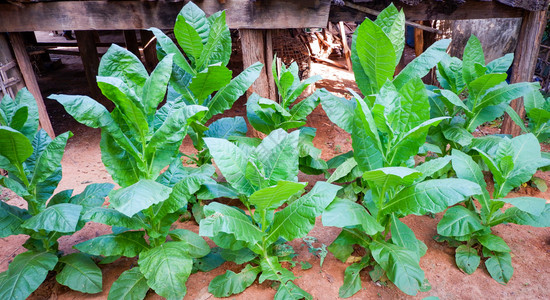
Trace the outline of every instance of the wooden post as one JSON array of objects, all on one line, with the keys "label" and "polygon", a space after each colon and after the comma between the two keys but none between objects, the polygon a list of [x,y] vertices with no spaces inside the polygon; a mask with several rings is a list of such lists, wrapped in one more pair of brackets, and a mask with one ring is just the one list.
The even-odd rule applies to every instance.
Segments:
[{"label": "wooden post", "polygon": [[124,30],[123,32],[126,46],[127,50],[131,52],[135,55],[141,60],[141,56],[139,50],[139,46],[137,40],[136,35],[134,30]]},{"label": "wooden post", "polygon": [[93,31],[75,31],[75,34],[84,69],[88,83],[89,88],[91,97],[99,101],[102,97],[101,91],[97,85],[96,78],[98,72],[99,64],[99,60]]},{"label": "wooden post", "polygon": [[276,100],[277,96],[275,88],[275,83],[270,79],[271,67],[268,63],[272,60],[273,54],[271,43],[271,37],[265,30],[245,29],[240,29],[239,32],[241,40],[243,59],[243,66],[246,68],[258,61],[264,64],[264,67],[259,77],[247,92],[247,96],[250,96],[254,92],[263,97]]},{"label": "wooden post", "polygon": [[[414,35],[415,53],[416,57],[417,57],[423,53],[424,47],[424,41],[423,30],[418,28],[414,28]],[[417,21],[417,23],[422,24],[422,21]]]},{"label": "wooden post", "polygon": [[23,78],[28,89],[35,98],[38,107],[39,117],[39,125],[47,132],[50,137],[54,138],[55,136],[41,93],[38,85],[32,65],[24,44],[23,38],[20,33],[10,33],[9,38],[18,64],[22,74]]},{"label": "wooden post", "polygon": [[152,72],[157,64],[158,64],[158,60],[156,48],[156,40],[154,40],[155,37],[153,33],[147,30],[141,30],[140,33],[141,41],[146,69],[150,72]]},{"label": "wooden post", "polygon": [[[512,83],[531,81],[533,77],[540,46],[543,30],[546,23],[546,17],[547,9],[540,11],[525,11],[523,19],[518,42],[515,53],[515,58],[512,66],[513,70],[511,78]],[[521,128],[514,123],[506,113],[502,125],[501,132],[505,134],[510,134],[516,136],[521,134]],[[515,110],[523,120],[526,114],[522,98],[514,100],[510,103],[511,107]]]},{"label": "wooden post", "polygon": [[340,21],[339,24],[343,49],[347,67],[348,71],[352,71],[351,54],[348,44],[346,34],[344,23],[343,21]]}]

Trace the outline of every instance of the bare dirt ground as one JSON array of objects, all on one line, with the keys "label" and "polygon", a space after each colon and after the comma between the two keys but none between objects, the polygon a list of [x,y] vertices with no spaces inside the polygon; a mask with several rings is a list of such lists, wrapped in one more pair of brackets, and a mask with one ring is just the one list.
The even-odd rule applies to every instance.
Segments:
[{"label": "bare dirt ground", "polygon": [[[436,225],[443,214],[438,214],[435,218],[411,216],[402,220],[414,230],[417,237],[428,245],[428,251],[420,263],[432,287],[430,292],[419,293],[416,297],[407,296],[390,284],[386,286],[372,282],[366,271],[361,272],[362,290],[349,299],[422,299],[429,296],[436,296],[442,299],[548,299],[547,288],[550,284],[550,228],[534,228],[509,224],[494,227],[494,233],[504,238],[513,251],[514,276],[506,286],[500,285],[490,277],[483,265],[472,275],[463,274],[454,264],[454,250],[447,245],[435,242],[432,238],[436,233]],[[99,147],[100,132],[81,125],[72,120],[55,101],[45,100],[56,134],[71,130],[76,135],[69,140],[63,160],[63,178],[57,190],[74,189],[76,193],[81,192],[88,183],[113,181],[102,165]],[[301,270],[299,265],[292,270],[299,278],[295,283],[318,299],[338,299],[338,289],[343,284],[344,270],[349,265],[339,262],[330,252],[320,268],[318,258],[312,255],[301,240],[290,242],[298,254],[295,261],[307,261],[314,266],[308,270]],[[98,294],[88,295],[71,291],[55,282],[55,277],[50,277],[30,299],[106,299],[111,285],[121,273],[137,263],[135,259],[120,259],[114,263],[102,266],[104,291]],[[87,94],[85,76],[78,64],[78,58],[62,56],[65,66],[39,79],[45,99],[50,93]],[[348,134],[331,123],[319,106],[309,118],[308,126],[319,128],[314,143],[323,151],[322,158],[326,159],[351,150],[351,140]],[[322,75],[325,79],[317,83],[317,88],[323,87],[341,96],[347,94],[346,88],[356,88],[352,73],[321,64],[313,64],[313,73]],[[231,263],[226,263],[211,272],[192,274],[187,283],[188,293],[185,299],[215,299],[208,291],[208,283],[216,276],[228,270],[239,271],[242,267]],[[61,251],[73,252],[72,245],[109,232],[108,226],[97,224],[87,224],[85,228],[71,237],[65,237],[60,240]],[[22,244],[27,237],[20,235],[0,239],[0,272],[4,271],[15,255],[24,251]],[[275,293],[268,282],[260,285],[257,281],[242,293],[230,299],[272,299]],[[339,228],[322,227],[320,218],[310,235],[319,239],[318,247],[321,243],[328,246],[338,235]],[[13,196],[11,192],[3,190],[0,198],[13,205],[24,206],[24,201]],[[228,114],[246,116],[245,101],[241,99]],[[549,192],[543,194],[534,189],[528,187],[519,191],[522,196],[526,194],[550,199]],[[173,225],[198,232],[198,227],[193,221]],[[323,180],[318,176],[301,176],[300,181],[309,181],[312,186],[316,180]],[[190,153],[193,148],[189,140],[185,140],[181,150]],[[550,175],[546,173],[536,174],[550,184]],[[150,291],[146,299],[161,299],[154,292]]]}]

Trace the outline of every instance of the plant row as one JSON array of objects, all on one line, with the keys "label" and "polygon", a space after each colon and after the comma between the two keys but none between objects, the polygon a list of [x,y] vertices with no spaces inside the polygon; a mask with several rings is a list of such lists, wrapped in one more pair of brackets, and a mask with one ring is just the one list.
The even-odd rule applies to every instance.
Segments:
[{"label": "plant row", "polygon": [[[310,295],[293,282],[297,277],[280,263],[291,262],[295,254],[288,242],[306,236],[321,215],[323,225],[343,228],[328,250],[344,263],[358,246],[364,248],[363,258],[347,267],[339,297],[350,297],[361,289],[360,271],[367,268],[373,281],[388,279],[406,294],[413,295],[430,288],[419,263],[428,248],[401,219],[408,215],[424,215],[445,212],[437,227],[437,240],[456,248],[456,265],[467,274],[473,273],[483,260],[489,274],[502,285],[509,281],[513,272],[510,249],[502,238],[492,233],[492,227],[505,222],[540,227],[550,226],[550,207],[544,199],[529,197],[507,198],[508,193],[531,179],[536,171],[550,164],[541,154],[539,141],[550,136],[548,103],[534,83],[506,83],[506,72],[514,59],[510,53],[487,64],[478,38],[468,40],[462,60],[445,53],[451,40],[439,40],[395,75],[404,47],[405,17],[392,4],[373,21],[366,19],[354,32],[352,48],[353,71],[362,96],[350,90],[351,100],[334,96],[323,88],[298,101],[303,91],[320,77],[300,81],[297,64],[272,68],[280,99],[271,100],[252,93],[247,102],[247,119],[254,129],[267,134],[263,139],[246,137],[247,125],[243,117],[209,119],[230,109],[258,77],[263,66],[258,62],[234,77],[227,67],[231,52],[231,36],[222,11],[208,16],[190,1],[178,15],[174,28],[175,42],[157,28],[149,29],[156,35],[159,63],[150,75],[136,56],[114,44],[101,59],[97,80],[101,92],[116,106],[111,112],[88,96],[52,95],[80,124],[101,129],[101,160],[119,188],[107,183],[89,184],[80,195],[66,190],[53,194],[61,178],[61,160],[70,131],[52,139],[38,127],[38,112],[34,98],[25,88],[13,99],[6,95],[0,104],[0,167],[9,174],[0,178],[0,185],[13,191],[28,203],[26,210],[0,201],[0,237],[21,234],[29,236],[23,246],[28,250],[16,256],[6,272],[0,273],[0,299],[24,299],[39,287],[51,270],[60,284],[84,293],[102,292],[102,273],[96,263],[111,263],[122,257],[137,258],[137,264],[120,275],[109,291],[108,299],[143,299],[150,288],[167,299],[182,299],[186,294],[186,281],[193,272],[210,271],[228,260],[244,266],[238,274],[230,271],[213,279],[208,291],[218,298],[240,293],[255,282],[275,281],[277,299],[311,299]],[[313,141],[317,129],[305,127],[307,117],[320,103],[331,121],[351,135],[353,150],[324,162]],[[88,221],[112,226],[112,232],[75,245],[76,253],[66,254],[59,251],[58,238],[81,230]],[[506,112],[528,133],[514,138],[503,135],[472,136],[477,127],[500,117]],[[182,215],[190,213],[200,225],[199,234],[171,227]],[[529,119],[528,129],[507,103],[523,96]],[[306,192],[307,183],[298,181],[298,173],[325,174],[327,182],[318,182]],[[439,86],[425,85],[420,79],[436,66]],[[179,153],[184,137],[190,136],[196,151],[195,155]],[[236,208],[214,200],[221,198],[239,199],[242,205]],[[490,194],[483,173],[489,172],[495,182]],[[202,237],[208,237],[218,246],[212,250]],[[224,177],[218,179],[212,160]]]}]

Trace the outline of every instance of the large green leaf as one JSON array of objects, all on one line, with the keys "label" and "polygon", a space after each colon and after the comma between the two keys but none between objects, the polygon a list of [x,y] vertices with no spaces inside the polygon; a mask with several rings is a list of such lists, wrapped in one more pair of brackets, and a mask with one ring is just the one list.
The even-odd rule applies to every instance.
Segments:
[{"label": "large green leaf", "polygon": [[352,296],[356,293],[361,289],[361,282],[360,271],[368,266],[368,262],[362,262],[354,263],[347,267],[344,273],[344,280],[343,284],[339,289],[339,297],[344,298],[348,298]]},{"label": "large green leaf", "polygon": [[405,15],[403,11],[404,10],[398,11],[393,4],[391,4],[379,14],[374,22],[377,25],[384,31],[392,43],[395,49],[396,59],[396,64],[399,63],[404,48],[405,42]]},{"label": "large green leaf", "polygon": [[106,197],[112,189],[113,189],[114,185],[110,183],[96,183],[86,186],[83,192],[70,198],[69,203],[80,205],[86,208],[99,207],[103,205]]},{"label": "large green leaf", "polygon": [[106,77],[115,77],[119,78],[138,95],[141,95],[141,91],[148,77],[149,77],[145,68],[138,57],[129,51],[115,44],[113,44],[103,56],[100,62],[98,73],[99,76]]},{"label": "large green leaf", "polygon": [[322,107],[331,121],[338,126],[347,132],[351,133],[353,129],[353,124],[354,114],[357,104],[356,99],[348,100],[345,98],[338,97],[329,92],[324,89],[316,90],[317,95],[319,95]]},{"label": "large green leaf", "polygon": [[212,99],[204,103],[209,109],[208,113],[205,115],[204,120],[208,120],[214,115],[221,113],[231,108],[233,104],[239,97],[245,93],[252,84],[259,76],[263,65],[260,63],[255,63],[247,68],[237,76],[231,80],[229,84],[219,90],[212,98]]},{"label": "large green leaf", "polygon": [[199,104],[210,95],[214,92],[219,90],[229,84],[231,80],[232,76],[232,72],[228,68],[224,66],[210,66],[202,72],[196,74],[193,78],[189,88],[194,95],[199,101]]},{"label": "large green leaf", "polygon": [[156,111],[158,106],[165,98],[168,83],[172,72],[173,62],[173,54],[167,54],[157,65],[145,83],[143,88],[142,103],[145,110],[145,114],[149,120]]},{"label": "large green leaf", "polygon": [[515,198],[510,198],[494,199],[494,201],[497,201],[511,204],[520,210],[530,214],[534,216],[540,216],[544,210],[546,205],[546,199],[541,198],[529,197],[517,197]]},{"label": "large green leaf", "polygon": [[373,216],[371,216],[363,206],[352,201],[336,198],[326,209],[322,216],[322,221],[324,226],[347,227],[360,226],[363,231],[369,235],[373,235],[384,230],[384,229],[376,220]]},{"label": "large green leaf", "polygon": [[36,164],[33,175],[30,181],[30,187],[36,187],[40,183],[52,175],[61,165],[61,161],[68,138],[72,136],[72,132],[66,132],[57,136],[52,142],[47,145],[45,149],[36,160]]},{"label": "large green leaf", "polygon": [[464,49],[463,62],[463,69],[462,67],[464,81],[468,84],[474,80],[478,77],[482,75],[477,73],[475,66],[477,64],[485,66],[485,61],[483,49],[480,41],[476,36],[472,35],[468,41]]},{"label": "large green leaf", "polygon": [[254,154],[259,162],[262,164],[265,172],[265,176],[268,181],[268,185],[274,185],[281,180],[287,180],[291,181],[295,179],[298,174],[298,149],[299,131],[288,133],[281,129],[277,129],[264,138],[258,147],[255,149]]},{"label": "large green leaf", "polygon": [[389,188],[394,187],[400,185],[408,185],[412,184],[415,180],[423,174],[413,169],[408,168],[404,167],[387,167],[365,172],[363,175],[363,179],[372,182],[378,186],[382,188]]},{"label": "large green leaf", "polygon": [[253,224],[250,218],[242,212],[234,208],[217,202],[213,202],[203,208],[205,218],[201,220],[199,233],[201,236],[212,237],[216,236],[220,232],[234,235],[235,239],[253,245],[259,242],[265,234]]},{"label": "large green leaf", "polygon": [[[22,128],[18,130],[23,134],[30,140],[32,140],[39,127],[39,115],[37,103],[33,95],[29,92],[27,88],[22,88],[17,94],[15,99],[15,103],[22,107],[27,107],[27,118]],[[13,117],[16,118],[16,116]]]},{"label": "large green leaf", "polygon": [[394,212],[398,212],[404,215],[412,214],[423,215],[429,212],[433,213],[437,213],[442,211],[449,206],[465,200],[468,197],[481,194],[481,189],[479,185],[470,181],[461,179],[436,179],[422,182],[415,184],[400,191],[396,196],[383,206],[381,211],[387,213]]},{"label": "large green leaf", "polygon": [[157,40],[157,46],[161,49],[166,53],[173,54],[173,62],[184,71],[193,75],[197,72],[190,66],[188,61],[180,51],[178,47],[170,38],[159,29],[155,28],[148,29],[153,32]]},{"label": "large green leaf", "polygon": [[391,232],[391,241],[396,245],[412,251],[417,254],[418,260],[424,255],[426,254],[427,248],[425,244],[416,238],[414,233],[407,225],[402,222],[397,218],[395,214],[391,214],[391,224],[390,228]]},{"label": "large green leaf", "polygon": [[486,249],[497,252],[507,252],[505,253],[511,252],[510,248],[509,247],[503,239],[495,235],[489,233],[481,236],[477,237],[477,239]]},{"label": "large green leaf", "polygon": [[506,73],[512,64],[514,59],[514,54],[512,53],[507,53],[507,54],[501,57],[495,59],[487,64],[487,73]]},{"label": "large green leaf", "polygon": [[246,170],[246,166],[248,161],[245,153],[232,143],[224,139],[212,138],[203,138],[217,166],[228,182],[236,189],[240,192],[246,194],[251,194],[253,191],[253,187],[247,178],[245,178]]},{"label": "large green leaf", "polygon": [[291,241],[297,238],[305,236],[313,227],[315,223],[315,218],[321,214],[325,209],[334,199],[339,188],[341,187],[323,182],[317,182],[310,192],[298,199],[282,210],[276,213],[267,237],[265,239],[267,246],[280,238]]},{"label": "large green leaf", "polygon": [[110,208],[102,208],[98,207],[96,208],[88,209],[82,217],[82,219],[89,220],[99,223],[111,226],[128,228],[137,230],[146,226],[143,219],[138,215],[134,215],[133,217],[129,217],[126,215],[114,209]]},{"label": "large green leaf", "polygon": [[491,89],[505,81],[507,77],[507,73],[495,73],[493,74],[485,74],[474,80],[469,84],[469,98],[474,99],[474,103],[484,94],[490,89]]},{"label": "large green leaf", "polygon": [[382,153],[382,148],[375,122],[370,110],[364,102],[359,101],[355,110],[354,127],[352,134],[352,146],[354,150],[354,157],[359,167],[363,171],[373,170],[383,167],[384,161],[384,157]]},{"label": "large green leaf", "polygon": [[357,163],[353,157],[349,157],[351,158],[347,158],[344,162],[339,165],[327,180],[328,184],[339,180],[340,179],[345,177],[352,173],[353,169],[357,167]]},{"label": "large green leaf", "polygon": [[180,14],[178,14],[174,27],[174,34],[180,46],[185,53],[191,60],[196,61],[200,56],[202,52],[203,48],[202,38],[199,35],[199,34],[192,25],[188,23],[184,16]]},{"label": "large green leaf", "polygon": [[21,254],[17,255],[9,265],[8,270],[5,272],[0,280],[0,299],[16,299],[21,300],[25,299],[43,283],[49,271],[53,270],[58,261],[57,255],[46,252],[38,252],[28,251]]},{"label": "large green leaf", "polygon": [[473,274],[478,267],[480,263],[480,258],[477,252],[477,250],[467,245],[461,245],[456,249],[455,256],[455,261],[458,267],[466,273],[469,274]]},{"label": "large green leaf", "polygon": [[197,5],[192,2],[188,2],[182,9],[178,14],[184,17],[186,22],[190,24],[197,32],[201,38],[202,44],[206,44],[208,36],[210,30],[210,26],[205,14]]},{"label": "large green leaf", "polygon": [[6,157],[11,163],[15,165],[19,165],[32,155],[33,149],[31,142],[21,133],[9,127],[5,126],[0,126],[0,155]]},{"label": "large green leaf", "polygon": [[217,16],[210,25],[210,29],[207,42],[204,47],[200,57],[196,63],[196,68],[200,70],[209,65],[217,63],[221,63],[222,66],[226,66],[229,61],[231,53],[231,37],[229,29],[226,23],[226,14],[223,10],[222,13]]},{"label": "large green leaf", "polygon": [[394,79],[393,83],[398,90],[408,82],[414,78],[421,78],[428,74],[428,72],[440,62],[446,54],[446,51],[451,41],[450,39],[444,39],[437,41],[433,44],[420,55],[408,64],[405,67]]},{"label": "large green leaf", "polygon": [[238,273],[233,273],[235,272],[229,270],[225,273],[214,278],[209,284],[208,289],[209,293],[210,293],[216,297],[229,297],[230,295],[237,294],[242,292],[248,287],[253,284],[261,270],[260,267],[254,267],[249,264]]},{"label": "large green leaf", "polygon": [[276,256],[268,256],[263,258],[260,262],[260,267],[261,265],[262,272],[259,278],[259,282],[260,284],[267,280],[278,281],[282,284],[292,280],[296,279],[293,273],[282,266]]},{"label": "large green leaf", "polygon": [[511,279],[514,270],[512,266],[512,262],[510,253],[505,253],[497,252],[490,255],[490,258],[485,261],[485,265],[492,278],[498,282],[504,285]]},{"label": "large green leaf", "polygon": [[182,299],[185,295],[187,291],[185,284],[191,272],[193,263],[192,259],[186,254],[184,242],[168,242],[141,253],[138,262],[141,272],[147,280],[148,285],[159,295],[168,299]]},{"label": "large green leaf", "polygon": [[36,231],[44,230],[47,231],[56,231],[62,233],[70,233],[75,231],[80,217],[80,213],[82,210],[82,206],[68,203],[64,203],[51,206],[42,211],[38,214],[27,220],[22,225],[22,227]]},{"label": "large green leaf", "polygon": [[134,300],[140,300],[144,299],[149,289],[146,279],[137,266],[129,270],[124,271],[112,285],[109,292],[107,300],[117,300],[121,299]]},{"label": "large green leaf", "polygon": [[86,293],[98,293],[102,291],[102,275],[101,271],[90,257],[81,253],[73,253],[59,259],[59,262],[63,263],[64,266],[61,272],[57,274],[56,278],[57,282],[74,290]]},{"label": "large green leaf", "polygon": [[437,226],[437,231],[439,235],[450,237],[457,237],[468,236],[475,232],[483,229],[484,227],[481,223],[481,221],[475,212],[473,212],[466,208],[462,206],[455,206],[448,209],[440,221]]},{"label": "large green leaf", "polygon": [[203,133],[207,137],[211,137],[227,139],[238,136],[246,136],[247,131],[247,127],[246,122],[243,117],[238,116],[236,117],[228,117],[219,119],[215,121],[208,126],[208,130]]},{"label": "large green leaf", "polygon": [[356,29],[358,33],[357,37],[356,48],[357,54],[362,67],[368,78],[371,84],[371,91],[377,91],[387,80],[392,80],[396,65],[396,54],[391,41],[381,28],[369,19],[365,19],[365,21]]},{"label": "large green leaf", "polygon": [[182,229],[176,229],[169,232],[169,236],[175,241],[182,242],[179,244],[185,243],[185,252],[190,256],[194,258],[198,258],[206,256],[210,252],[210,248],[206,241],[201,237],[195,233],[191,231]]},{"label": "large green leaf", "polygon": [[284,283],[280,284],[274,297],[274,300],[302,300],[300,299],[312,300],[313,298],[312,296],[291,281]]},{"label": "large green leaf", "polygon": [[110,134],[102,130],[100,144],[102,162],[114,181],[122,187],[126,187],[138,182],[141,176],[141,171],[136,166],[134,157],[122,147],[117,142]]},{"label": "large green leaf", "polygon": [[[521,225],[526,225],[536,227],[550,227],[550,204],[546,204],[545,209],[539,216],[535,216],[531,214],[525,212],[515,207],[510,208],[506,210],[503,216],[503,221],[509,222]],[[496,225],[500,222],[491,222]]]},{"label": "large green leaf", "polygon": [[110,234],[99,236],[78,244],[73,247],[82,252],[93,255],[134,257],[143,251],[149,248],[149,246],[144,238],[144,231],[128,231],[118,234]]},{"label": "large green leaf", "polygon": [[167,199],[170,195],[171,189],[161,184],[151,180],[140,180],[140,181],[128,187],[112,191],[109,195],[111,205],[117,210],[129,217],[131,217],[142,210],[146,209],[153,205],[161,202]]},{"label": "large green leaf", "polygon": [[12,235],[21,234],[25,233],[21,226],[25,220],[31,217],[27,210],[14,206],[8,204],[3,201],[0,201],[0,239]]},{"label": "large green leaf", "polygon": [[424,273],[419,265],[419,260],[416,253],[408,249],[392,244],[385,242],[373,241],[370,246],[374,260],[385,270],[388,277],[395,285],[405,293],[409,295],[416,295],[424,281]]},{"label": "large green leaf", "polygon": [[540,87],[538,83],[522,82],[503,86],[499,88],[493,89],[484,95],[473,109],[473,111],[478,111],[483,108],[490,106],[497,105],[503,103],[507,103],[514,99],[519,98],[527,94],[532,90]]},{"label": "large green leaf", "polygon": [[259,210],[269,209],[273,209],[277,208],[286,202],[290,197],[303,190],[307,184],[287,181],[279,181],[277,185],[265,188],[257,191],[252,194],[249,198],[249,203],[255,206]]}]

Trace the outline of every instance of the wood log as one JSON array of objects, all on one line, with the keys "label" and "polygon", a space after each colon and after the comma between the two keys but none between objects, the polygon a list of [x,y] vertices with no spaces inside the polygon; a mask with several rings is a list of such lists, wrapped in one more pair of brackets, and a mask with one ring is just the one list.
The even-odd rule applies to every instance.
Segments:
[{"label": "wood log", "polygon": [[[259,61],[265,65],[261,72],[259,77],[247,92],[247,97],[251,95],[254,92],[265,98],[273,99],[273,100],[277,99],[277,96],[274,82],[269,80],[269,74],[271,70],[271,66],[267,65],[268,61],[268,57],[273,57],[272,47],[267,47],[267,45],[272,43],[266,41],[268,36],[265,30],[247,29],[241,29],[239,31],[241,42],[243,58],[243,67],[246,68]],[[271,53],[267,53],[271,50]]]},{"label": "wood log", "polygon": [[[513,70],[511,78],[511,83],[524,82],[528,82],[532,81],[534,73],[542,36],[546,22],[546,16],[547,10],[541,11],[525,12],[522,22],[518,44],[516,48],[514,61],[512,67]],[[505,134],[510,134],[516,136],[521,134],[521,128],[514,123],[508,115],[505,115],[501,128],[501,132]],[[515,110],[523,120],[526,114],[522,98],[514,100],[510,103],[511,107]]]},{"label": "wood log", "polygon": [[139,46],[138,44],[136,35],[135,30],[124,30],[123,33],[127,50],[131,52],[139,58],[141,59],[141,56],[139,50]]},{"label": "wood log", "polygon": [[56,137],[48,115],[33,68],[29,57],[26,51],[25,45],[23,41],[23,38],[20,33],[10,33],[9,37],[17,62],[26,85],[29,91],[35,98],[38,107],[39,117],[39,124],[48,134],[52,138]]}]

